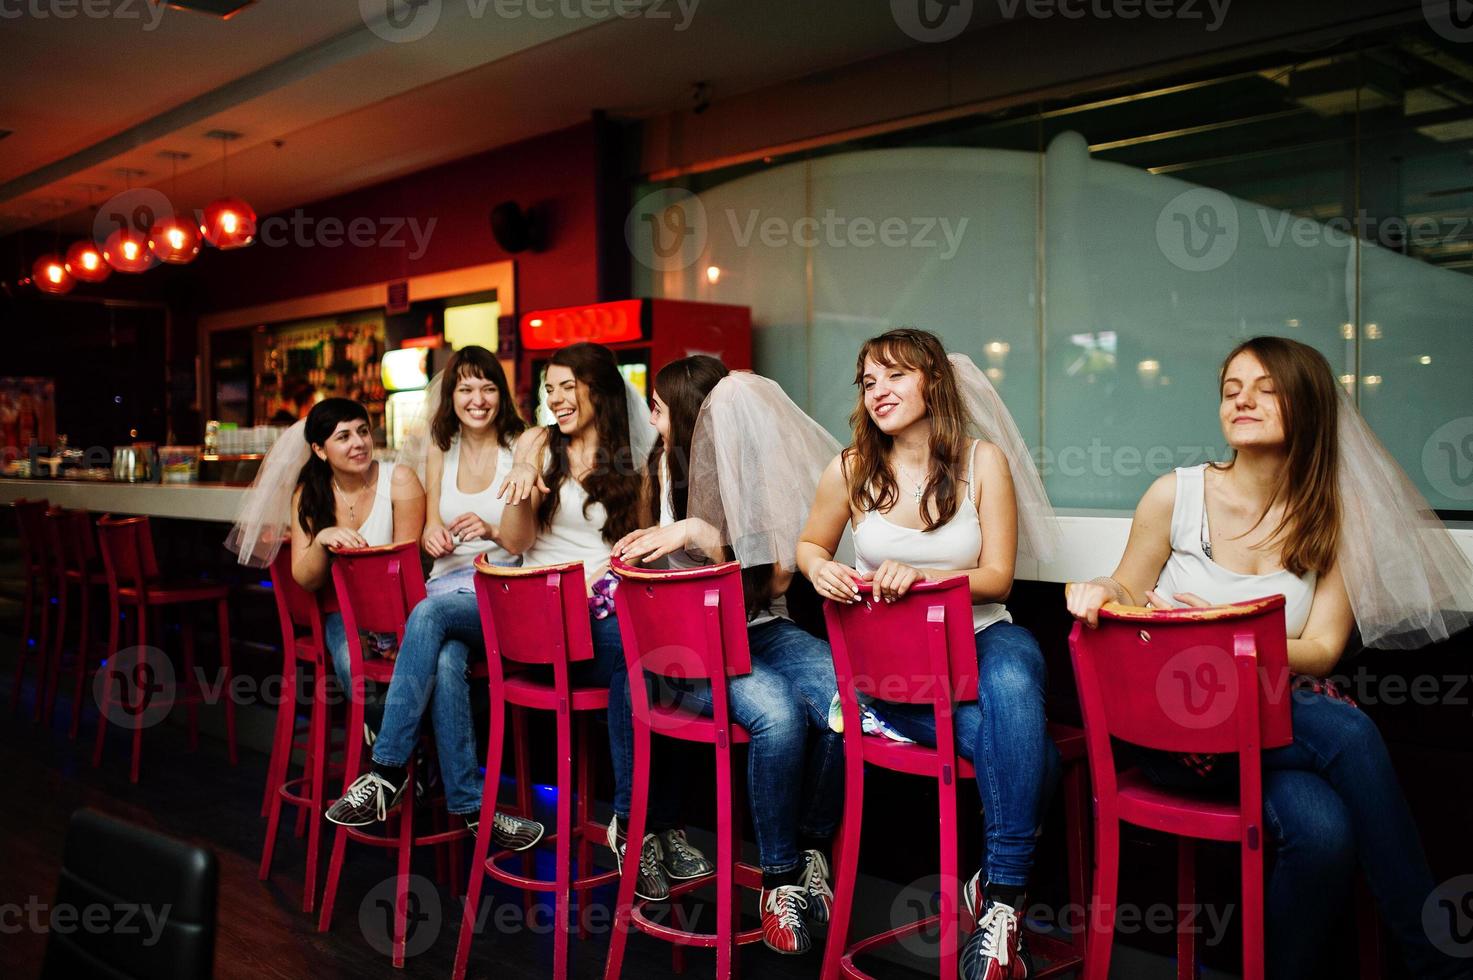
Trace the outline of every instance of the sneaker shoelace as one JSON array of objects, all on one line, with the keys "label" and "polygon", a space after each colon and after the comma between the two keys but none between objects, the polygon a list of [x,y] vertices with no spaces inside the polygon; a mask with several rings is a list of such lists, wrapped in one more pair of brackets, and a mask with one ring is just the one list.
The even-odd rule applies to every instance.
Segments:
[{"label": "sneaker shoelace", "polygon": [[519,820],[497,810],[493,818],[493,829],[497,830],[508,836],[516,836],[521,829]]},{"label": "sneaker shoelace", "polygon": [[653,834],[646,834],[640,851],[639,866],[639,871],[642,876],[657,879],[662,872],[659,866],[662,853],[658,838]]},{"label": "sneaker shoelace", "polygon": [[821,896],[832,901],[833,893],[828,883],[829,869],[827,862],[823,855],[815,850],[810,850],[806,852],[808,858],[799,883],[807,893]]},{"label": "sneaker shoelace", "polygon": [[690,845],[683,830],[671,830],[663,844],[673,852],[675,857],[683,861],[700,862],[705,858]]},{"label": "sneaker shoelace", "polygon": [[1015,911],[1008,906],[995,902],[987,911],[977,925],[983,936],[978,947],[979,955],[983,960],[994,959],[1001,966],[1008,966],[1010,959],[1010,948],[1007,937],[1017,930],[1017,916]]},{"label": "sneaker shoelace", "polygon": [[344,798],[352,808],[357,809],[374,800],[377,818],[380,822],[386,819],[388,799],[396,790],[394,786],[375,773],[370,772],[358,778],[350,788]]},{"label": "sneaker shoelace", "polygon": [[797,930],[801,924],[800,912],[807,908],[807,899],[802,885],[782,885],[767,893],[765,910],[776,917],[779,925],[786,930]]}]

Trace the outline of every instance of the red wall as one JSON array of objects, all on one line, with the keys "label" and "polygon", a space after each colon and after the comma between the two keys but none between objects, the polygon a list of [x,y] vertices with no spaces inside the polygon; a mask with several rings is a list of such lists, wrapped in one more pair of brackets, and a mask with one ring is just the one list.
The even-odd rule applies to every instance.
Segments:
[{"label": "red wall", "polygon": [[[317,243],[312,233],[301,236],[315,244],[302,248],[289,227],[280,233],[289,243],[273,247],[263,239],[244,249],[223,253],[207,248],[194,265],[200,312],[229,309],[352,286],[512,258],[516,261],[517,306],[523,310],[597,301],[596,152],[595,128],[590,122],[299,208],[313,222],[332,216],[346,225],[354,219],[369,218],[380,232],[388,229],[387,219],[417,219],[423,229],[431,217],[436,220],[421,256],[413,260],[417,242],[406,228],[399,233],[400,246],[355,246],[344,241],[331,248]],[[548,248],[540,252],[504,253],[492,239],[488,216],[492,205],[505,200],[545,209],[549,219]]]}]

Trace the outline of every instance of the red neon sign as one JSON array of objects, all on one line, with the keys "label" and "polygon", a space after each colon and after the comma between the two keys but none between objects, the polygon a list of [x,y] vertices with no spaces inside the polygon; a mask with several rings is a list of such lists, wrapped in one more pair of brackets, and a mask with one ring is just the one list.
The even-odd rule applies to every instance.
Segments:
[{"label": "red neon sign", "polygon": [[607,344],[643,340],[642,316],[643,300],[635,299],[525,313],[521,318],[521,334],[523,346],[528,349],[553,349],[584,341]]}]

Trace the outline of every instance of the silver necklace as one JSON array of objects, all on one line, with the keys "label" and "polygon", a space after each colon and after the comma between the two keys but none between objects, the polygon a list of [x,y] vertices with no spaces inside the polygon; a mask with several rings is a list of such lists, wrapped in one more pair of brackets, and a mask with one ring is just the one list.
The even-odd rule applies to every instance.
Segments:
[{"label": "silver necklace", "polygon": [[335,490],[345,499],[348,504],[350,512],[350,522],[357,526],[355,502],[357,496],[361,496],[363,492],[370,484],[366,483],[357,491],[351,495],[345,491],[334,477],[332,481]]}]

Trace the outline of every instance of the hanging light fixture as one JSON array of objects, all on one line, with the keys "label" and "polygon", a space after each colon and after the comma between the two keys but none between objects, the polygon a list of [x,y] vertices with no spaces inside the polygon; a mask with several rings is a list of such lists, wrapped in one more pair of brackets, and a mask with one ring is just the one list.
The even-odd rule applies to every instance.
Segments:
[{"label": "hanging light fixture", "polygon": [[77,280],[67,270],[64,259],[57,253],[49,253],[37,259],[32,267],[33,280],[37,288],[44,292],[55,295],[66,294],[74,288]]},{"label": "hanging light fixture", "polygon": [[[102,249],[103,259],[117,272],[131,274],[143,273],[153,267],[158,262],[148,248],[147,237],[142,231],[120,221],[120,227],[107,236]],[[143,176],[144,172],[130,169],[123,169],[118,172],[125,177],[125,195],[131,190],[131,176]]]},{"label": "hanging light fixture", "polygon": [[[76,279],[81,282],[94,284],[103,282],[111,275],[112,269],[105,261],[100,250],[91,239],[82,239],[73,243],[66,252],[65,261],[66,270]],[[94,185],[84,185],[88,195],[88,214],[92,214],[93,206],[91,198]]]},{"label": "hanging light fixture", "polygon": [[[172,264],[187,264],[196,258],[201,248],[200,229],[193,219],[176,211],[155,221],[148,235],[148,248],[161,261]],[[177,182],[177,169],[179,161],[188,158],[190,154],[177,151],[165,151],[159,155],[170,158],[173,166],[172,196],[174,201],[178,201]]]},{"label": "hanging light fixture", "polygon": [[247,246],[253,242],[256,230],[256,214],[249,204],[239,197],[228,196],[227,188],[228,143],[242,135],[236,132],[214,130],[205,135],[222,140],[222,196],[208,204],[204,211],[200,232],[209,243],[223,250]]}]

